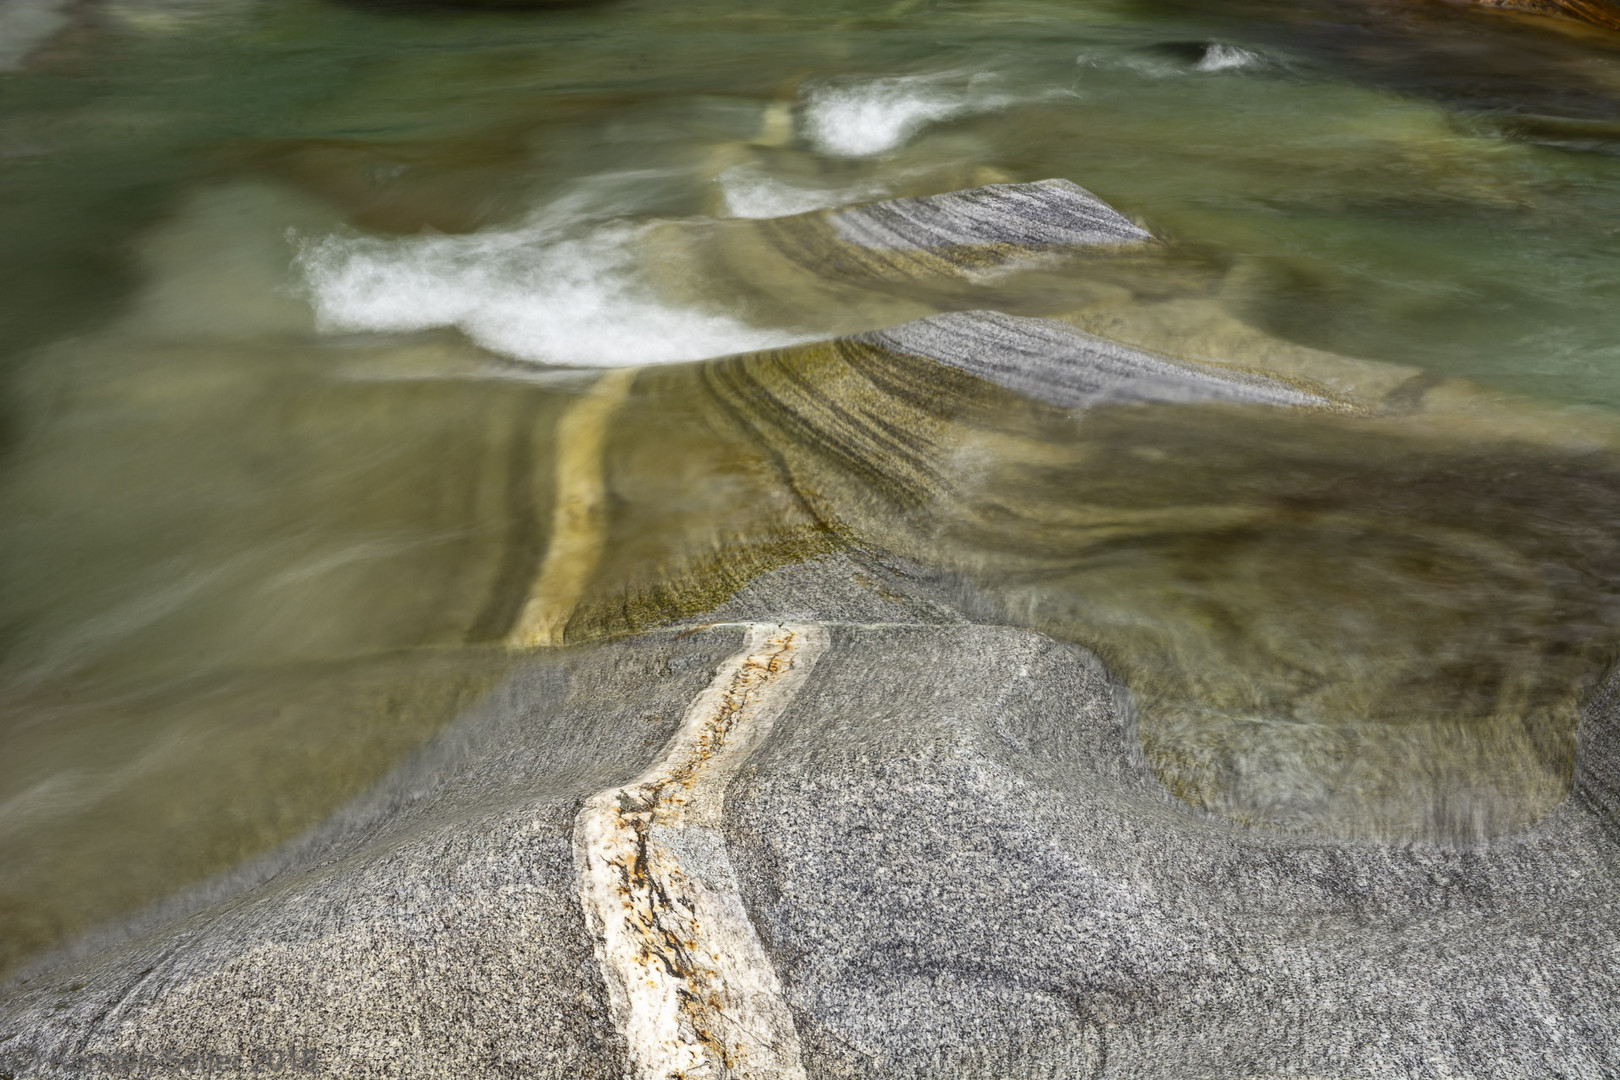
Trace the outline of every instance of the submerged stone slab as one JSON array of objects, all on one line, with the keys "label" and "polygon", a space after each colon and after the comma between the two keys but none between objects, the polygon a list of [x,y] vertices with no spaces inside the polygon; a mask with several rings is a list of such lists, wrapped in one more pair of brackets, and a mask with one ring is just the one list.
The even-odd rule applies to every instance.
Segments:
[{"label": "submerged stone slab", "polygon": [[[367,797],[306,840],[12,982],[0,1011],[0,1069],[16,1076],[188,1076],[204,1058],[215,1076],[247,1076],[272,1053],[296,1053],[312,1074],[366,1077],[655,1077],[667,1062],[710,1062],[704,1075],[795,1078],[1251,1078],[1281,1076],[1606,1077],[1620,1052],[1620,876],[1615,821],[1616,707],[1604,697],[1587,716],[1576,796],[1529,832],[1490,846],[1346,843],[1246,829],[1189,810],[1157,785],[1136,748],[1132,699],[1090,653],[1028,630],[939,619],[945,594],[901,565],[888,572],[869,556],[843,556],[773,572],[742,591],[737,610],[814,607],[817,624],[700,624],[540,658]],[[672,992],[638,1006],[610,983],[655,954],[667,960]],[[648,931],[647,954],[612,942],[604,921],[623,902],[614,933]],[[728,994],[769,1023],[731,1031]],[[626,828],[648,861],[613,856]],[[678,988],[686,980],[714,994],[690,1002]]]},{"label": "submerged stone slab", "polygon": [[1152,237],[1093,194],[1063,178],[1021,184],[997,184],[936,195],[887,200],[832,212],[829,217],[838,236],[848,243],[879,251],[937,249],[958,246],[1007,245],[1029,249],[1123,245],[1149,242]]},{"label": "submerged stone slab", "polygon": [[1055,321],[1007,315],[990,310],[944,314],[861,335],[855,339],[897,352],[929,358],[1045,402],[1069,409],[1105,403],[1182,403],[1223,401],[1294,406],[1330,406],[1331,401],[1276,380],[1234,371],[1185,364],[1088,333]]},{"label": "submerged stone slab", "polygon": [[[1533,426],[1447,428],[1419,408],[1381,412],[1331,390],[1176,359],[1082,334],[1064,323],[964,311],[822,342],[641,371],[614,414],[595,475],[605,516],[593,586],[554,622],[568,642],[650,628],[712,608],[756,573],[851,544],[899,554],[977,589],[976,617],[1030,627],[1098,651],[1139,697],[1141,746],[1160,781],[1194,807],[1244,824],[1354,840],[1468,843],[1522,832],[1568,796],[1581,703],[1612,650],[1620,529],[1614,528],[1620,457],[1518,438]],[[734,609],[736,619],[799,618],[821,602],[809,594],[794,606]],[[1565,414],[1543,410],[1536,429],[1581,432]]]},{"label": "submerged stone slab", "polygon": [[[1464,842],[1519,833],[1568,795],[1580,705],[1611,650],[1620,532],[1612,527],[1620,474],[1613,454],[1542,446],[1516,429],[1450,428],[1427,412],[1379,411],[1338,396],[1089,338],[1060,323],[965,311],[881,331],[647,374],[645,401],[627,427],[700,421],[706,438],[732,427],[746,443],[767,445],[798,510],[837,534],[961,576],[988,598],[975,611],[983,619],[1025,625],[1098,650],[1141,698],[1141,744],[1161,781],[1194,806],[1244,824],[1353,839]],[[672,479],[671,439],[658,431],[653,450],[621,468],[624,505],[654,503],[674,482],[706,492],[711,483]],[[675,531],[646,516],[624,535],[669,537]],[[722,508],[704,527],[763,508],[758,499]],[[1536,421],[1547,432],[1579,425],[1548,409]]]}]

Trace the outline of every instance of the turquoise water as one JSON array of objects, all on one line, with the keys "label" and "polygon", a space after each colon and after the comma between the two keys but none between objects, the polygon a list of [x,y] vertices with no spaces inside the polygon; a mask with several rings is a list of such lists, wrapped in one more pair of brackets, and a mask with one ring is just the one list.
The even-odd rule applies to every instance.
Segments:
[{"label": "turquoise water", "polygon": [[[0,599],[0,964],[291,836],[363,786],[498,676],[508,654],[480,631],[513,603],[501,551],[544,548],[544,526],[516,539],[509,447],[528,430],[548,432],[602,369],[712,357],[884,325],[941,307],[983,304],[1048,315],[1077,295],[1132,298],[1118,309],[1149,345],[1178,340],[1194,355],[1216,321],[1277,343],[1474,382],[1537,424],[1606,423],[1620,395],[1620,43],[1557,25],[1461,11],[1355,4],[631,2],[515,13],[244,0],[232,3],[115,3],[79,11],[0,82],[0,369],[4,374]],[[980,293],[875,301],[869,309],[753,280],[742,262],[712,273],[702,253],[754,220],[852,202],[1057,176],[1079,182],[1168,243],[1154,262],[1011,278]],[[717,464],[643,497],[670,520],[726,513]],[[672,400],[666,426],[614,436],[647,452],[688,453],[701,439]],[[1041,587],[1029,608],[1071,610],[1084,580]],[[1198,315],[1169,332],[1165,305]],[[541,467],[529,501],[553,498]]]}]

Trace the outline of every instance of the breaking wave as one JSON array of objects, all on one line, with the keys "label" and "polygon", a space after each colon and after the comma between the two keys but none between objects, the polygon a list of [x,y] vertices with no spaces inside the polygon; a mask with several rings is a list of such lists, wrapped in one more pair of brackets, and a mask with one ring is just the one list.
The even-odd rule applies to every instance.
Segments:
[{"label": "breaking wave", "polygon": [[610,367],[690,360],[788,344],[803,338],[785,331],[752,326],[722,311],[672,305],[658,296],[645,271],[652,253],[645,241],[652,226],[620,220],[585,224],[564,205],[516,229],[457,236],[432,235],[398,238],[335,235],[299,241],[296,263],[322,331],[395,332],[454,326],[486,349],[522,360],[557,365]]},{"label": "breaking wave", "polygon": [[[876,156],[897,148],[930,124],[968,115],[995,111],[1021,102],[1054,96],[1052,91],[1035,95],[1013,93],[1002,88],[998,77],[987,72],[969,76],[953,73],[882,78],[863,82],[828,83],[812,87],[803,96],[802,134],[820,151],[830,155],[855,158]],[[1069,90],[1056,92],[1068,97]]]},{"label": "breaking wave", "polygon": [[1215,72],[1259,67],[1263,65],[1263,59],[1256,53],[1234,46],[1218,43],[1211,43],[1207,47],[1203,56],[1194,66],[1196,70],[1203,72]]}]

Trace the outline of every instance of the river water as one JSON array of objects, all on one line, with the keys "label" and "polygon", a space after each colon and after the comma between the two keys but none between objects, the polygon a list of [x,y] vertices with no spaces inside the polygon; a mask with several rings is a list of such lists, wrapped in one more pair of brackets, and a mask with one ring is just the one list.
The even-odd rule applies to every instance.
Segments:
[{"label": "river water", "polygon": [[[1148,763],[1189,804],[1243,824],[1359,840],[1474,844],[1527,827],[1569,791],[1578,712],[1614,652],[1620,504],[1620,43],[1569,24],[1413,4],[1337,3],[682,1],[476,12],[309,0],[115,0],[33,12],[40,42],[0,51],[0,299],[3,410],[0,420],[0,968],[288,839],[361,790],[500,678],[519,643],[586,642],[706,609],[758,571],[846,547],[892,554],[937,575],[981,613],[1094,647],[1133,687]],[[887,358],[817,344],[942,311],[983,308],[1053,318],[1179,357],[1380,398],[1379,414],[1225,406],[1061,413]],[[861,280],[822,258],[782,259],[777,219],[871,200],[1050,178],[1079,182],[1164,242],[1137,256],[1041,260],[952,281]],[[909,426],[907,452],[844,429],[823,402]],[[570,498],[589,526],[559,541]]]}]

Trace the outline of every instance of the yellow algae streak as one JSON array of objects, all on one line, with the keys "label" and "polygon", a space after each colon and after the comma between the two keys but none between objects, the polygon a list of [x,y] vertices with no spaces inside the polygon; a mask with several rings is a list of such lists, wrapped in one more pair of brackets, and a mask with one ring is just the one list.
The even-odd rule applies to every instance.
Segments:
[{"label": "yellow algae streak", "polygon": [[604,452],[608,425],[623,404],[638,373],[636,368],[612,369],[599,378],[589,393],[563,415],[558,424],[556,443],[557,490],[549,546],[529,596],[507,642],[514,648],[561,645],[567,624],[593,574],[604,547],[607,528]]}]

